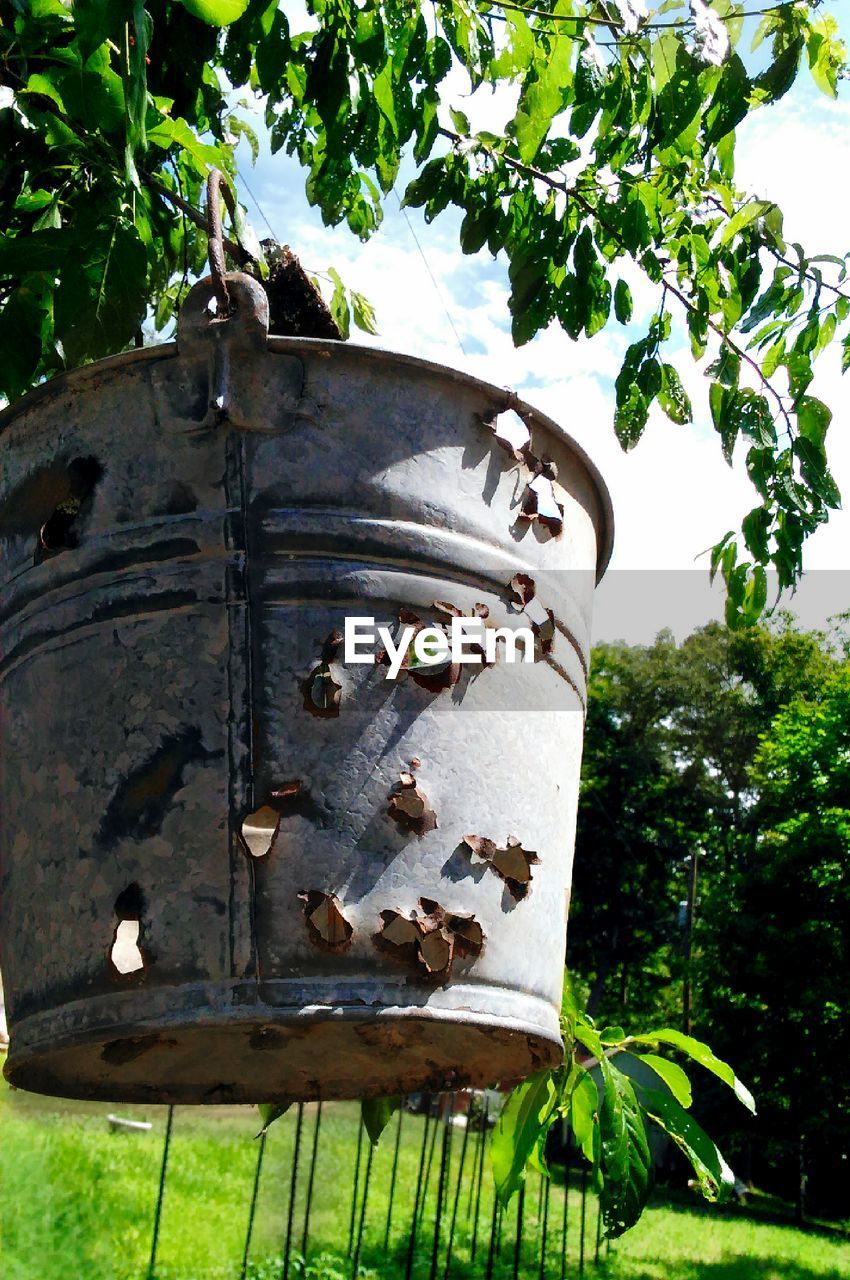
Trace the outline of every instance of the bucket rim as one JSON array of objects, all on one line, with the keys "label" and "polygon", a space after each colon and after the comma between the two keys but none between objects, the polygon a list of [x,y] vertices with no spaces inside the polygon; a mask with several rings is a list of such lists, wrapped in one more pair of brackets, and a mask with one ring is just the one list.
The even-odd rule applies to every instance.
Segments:
[{"label": "bucket rim", "polygon": [[[438,362],[387,348],[346,341],[269,334],[266,348],[272,353],[316,352],[327,356],[356,354],[374,361],[438,374],[447,381],[482,392],[492,397],[505,397],[511,390]],[[177,340],[165,342],[112,355],[82,366],[60,372],[0,411],[0,437],[12,421],[36,405],[70,387],[95,379],[103,373],[132,365],[166,360],[179,355]],[[519,410],[530,419],[530,424],[551,433],[568,447],[587,472],[594,489],[599,509],[600,538],[597,553],[596,582],[601,580],[610,562],[614,543],[615,521],[610,491],[600,469],[583,446],[555,420],[518,395],[514,403]]]}]

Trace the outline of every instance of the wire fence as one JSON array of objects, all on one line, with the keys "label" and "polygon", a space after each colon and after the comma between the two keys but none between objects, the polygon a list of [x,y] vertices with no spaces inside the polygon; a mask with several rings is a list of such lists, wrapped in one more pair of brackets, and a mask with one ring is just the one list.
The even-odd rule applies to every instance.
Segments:
[{"label": "wire fence", "polygon": [[[241,1265],[232,1274],[242,1280],[338,1279],[373,1274],[393,1280],[564,1280],[581,1276],[607,1254],[597,1200],[565,1126],[553,1135],[546,1153],[551,1176],[531,1168],[523,1187],[506,1208],[496,1199],[488,1148],[497,1105],[485,1094],[444,1095],[406,1098],[375,1148],[370,1141],[361,1118],[349,1104],[299,1104],[258,1139],[252,1179],[246,1187],[246,1223]],[[179,1176],[179,1164],[170,1150],[179,1119],[170,1108],[168,1116],[154,1220],[148,1280],[158,1280],[158,1245],[168,1229],[168,1176]]]}]

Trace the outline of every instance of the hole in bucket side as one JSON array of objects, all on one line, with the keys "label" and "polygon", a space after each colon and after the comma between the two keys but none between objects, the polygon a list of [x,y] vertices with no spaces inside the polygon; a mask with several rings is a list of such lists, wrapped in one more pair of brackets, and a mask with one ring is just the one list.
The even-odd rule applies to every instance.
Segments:
[{"label": "hole in bucket side", "polygon": [[144,959],[139,944],[141,933],[141,922],[137,919],[124,919],[119,922],[116,928],[110,953],[110,960],[115,971],[122,977],[144,970]]},{"label": "hole in bucket side", "polygon": [[122,977],[143,971],[145,967],[145,958],[141,949],[142,931],[142,920],[146,910],[146,904],[143,892],[138,882],[132,882],[121,891],[115,900],[114,911],[118,919],[109,953],[109,959],[114,972]]},{"label": "hole in bucket side", "polygon": [[251,856],[258,859],[266,857],[273,849],[279,835],[281,820],[285,813],[298,811],[298,801],[308,802],[309,798],[304,795],[304,785],[301,779],[292,779],[284,782],[270,792],[268,801],[246,816],[241,823],[240,832],[244,845]]},{"label": "hole in bucket side", "polygon": [[86,514],[95,489],[103,474],[103,468],[95,457],[80,457],[72,460],[68,465],[65,477],[65,493],[57,502],[52,512],[39,528],[33,563],[38,564],[65,550],[74,548],[78,545],[79,523]]},{"label": "hole in bucket side", "polygon": [[278,835],[281,819],[280,811],[270,805],[264,805],[244,818],[241,828],[241,835],[244,843],[253,858],[263,858],[271,852]]}]

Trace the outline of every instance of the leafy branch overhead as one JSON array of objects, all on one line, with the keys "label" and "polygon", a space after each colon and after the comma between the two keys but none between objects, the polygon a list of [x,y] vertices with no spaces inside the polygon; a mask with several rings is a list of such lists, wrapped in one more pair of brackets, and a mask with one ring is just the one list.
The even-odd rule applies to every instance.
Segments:
[{"label": "leafy branch overhead", "polygon": [[[803,542],[840,502],[825,451],[831,411],[812,391],[814,360],[837,340],[850,364],[846,258],[808,252],[784,240],[781,210],[746,190],[735,170],[735,130],[750,115],[784,98],[802,73],[833,98],[846,74],[846,52],[828,2],[667,0],[653,9],[642,0],[441,0],[427,7],[410,0],[311,0],[298,20],[273,0],[187,0],[173,4],[135,0],[0,0],[2,182],[0,186],[0,389],[10,400],[59,368],[126,348],[150,314],[158,330],[170,325],[191,274],[202,270],[206,245],[200,209],[202,182],[212,164],[234,174],[234,148],[243,137],[256,155],[259,143],[246,104],[263,111],[273,148],[296,156],[305,170],[307,195],[329,225],[344,222],[365,241],[381,224],[383,200],[399,182],[402,157],[416,168],[403,197],[430,221],[452,204],[463,212],[459,241],[466,254],[487,250],[508,262],[513,339],[521,344],[554,322],[571,338],[593,337],[611,322],[627,326],[629,342],[615,388],[614,427],[625,449],[638,443],[654,405],[683,427],[693,416],[685,374],[671,353],[677,332],[687,331],[693,356],[705,368],[709,412],[727,460],[739,446],[757,497],[738,534],[731,530],[714,548],[711,567],[726,578],[730,623],[754,620],[766,602],[765,567],[775,566],[781,587],[792,585],[800,573]],[[329,274],[334,322],[375,328],[370,307]],[[234,260],[263,276],[271,265],[240,210],[231,234]],[[472,125],[481,101],[504,127],[491,132]]]}]

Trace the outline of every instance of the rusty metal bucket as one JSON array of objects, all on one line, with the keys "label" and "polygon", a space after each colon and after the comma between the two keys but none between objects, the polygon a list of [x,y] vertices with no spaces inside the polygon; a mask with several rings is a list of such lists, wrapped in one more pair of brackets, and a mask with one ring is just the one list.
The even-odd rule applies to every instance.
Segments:
[{"label": "rusty metal bucket", "polygon": [[[424,361],[342,343],[267,337],[265,294],[248,276],[227,277],[236,313],[224,321],[211,314],[209,281],[195,286],[181,313],[177,342],[102,361],[49,382],[0,417],[3,606],[0,633],[2,970],[11,1032],[7,1079],[29,1090],[86,1098],[206,1103],[363,1096],[515,1080],[560,1058],[558,1026],[593,588],[611,550],[610,499],[592,463],[552,421],[513,401],[534,447],[512,451],[499,429],[506,392]],[[538,662],[387,677],[385,665],[345,665],[334,633],[354,614],[394,626],[412,614],[426,622],[455,611],[511,627],[526,617],[534,590]]]}]

